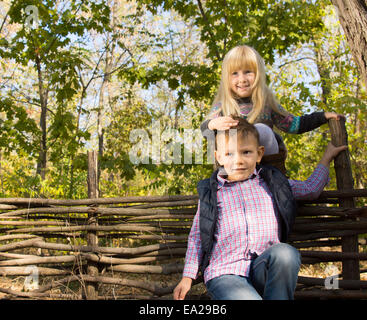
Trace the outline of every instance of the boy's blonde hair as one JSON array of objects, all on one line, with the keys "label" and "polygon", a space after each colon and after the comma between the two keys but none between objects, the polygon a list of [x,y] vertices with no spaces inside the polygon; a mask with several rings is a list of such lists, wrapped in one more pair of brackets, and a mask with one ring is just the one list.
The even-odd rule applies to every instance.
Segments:
[{"label": "boy's blonde hair", "polygon": [[221,107],[217,112],[221,112],[223,116],[236,115],[241,116],[236,98],[233,94],[230,87],[230,76],[234,71],[243,70],[252,70],[255,74],[255,78],[252,90],[252,94],[251,98],[253,105],[252,111],[248,114],[247,119],[249,123],[254,123],[256,119],[266,105],[271,107],[276,112],[286,116],[283,111],[278,109],[278,104],[274,95],[266,83],[266,78],[265,65],[263,59],[255,49],[246,45],[242,45],[233,48],[226,54],[222,63],[221,81],[215,98],[213,104],[213,106],[221,102]]}]

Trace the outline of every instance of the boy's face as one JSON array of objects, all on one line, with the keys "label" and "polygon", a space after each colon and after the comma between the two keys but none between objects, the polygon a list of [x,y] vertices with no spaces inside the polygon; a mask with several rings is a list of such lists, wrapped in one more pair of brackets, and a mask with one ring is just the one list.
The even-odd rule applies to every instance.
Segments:
[{"label": "boy's face", "polygon": [[223,166],[228,176],[227,179],[231,181],[240,181],[248,179],[250,175],[254,172],[257,162],[260,162],[264,152],[264,146],[259,146],[257,141],[253,134],[248,134],[245,138],[242,134],[236,135],[230,135],[226,137],[222,134],[217,136],[217,149],[215,152],[215,157],[218,163]]}]

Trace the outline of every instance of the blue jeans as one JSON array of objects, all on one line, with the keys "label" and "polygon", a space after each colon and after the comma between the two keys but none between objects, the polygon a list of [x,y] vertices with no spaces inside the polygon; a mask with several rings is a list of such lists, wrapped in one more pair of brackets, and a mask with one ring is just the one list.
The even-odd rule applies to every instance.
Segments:
[{"label": "blue jeans", "polygon": [[293,247],[284,243],[279,243],[270,247],[259,256],[254,259],[250,267],[250,273],[248,277],[230,274],[219,276],[208,281],[206,285],[208,292],[213,299],[220,300],[292,300],[296,286],[299,269],[301,264],[299,252]]}]

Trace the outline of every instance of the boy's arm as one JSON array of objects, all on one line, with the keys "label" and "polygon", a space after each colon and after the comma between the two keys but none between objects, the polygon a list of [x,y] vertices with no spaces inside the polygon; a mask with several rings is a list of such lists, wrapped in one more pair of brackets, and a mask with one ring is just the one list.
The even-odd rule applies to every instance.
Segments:
[{"label": "boy's arm", "polygon": [[325,186],[329,181],[329,169],[330,163],[334,157],[342,151],[347,149],[347,146],[336,147],[329,143],[325,151],[323,156],[318,165],[314,171],[309,178],[305,181],[293,180],[289,180],[292,190],[294,196],[296,200],[310,200],[317,199],[323,190]]},{"label": "boy's arm", "polygon": [[187,293],[191,288],[192,280],[197,278],[199,266],[201,259],[202,252],[201,251],[201,244],[199,223],[200,207],[200,202],[198,203],[198,209],[193,221],[188,240],[188,244],[186,253],[185,262],[182,279],[175,288],[173,292],[173,296],[174,300],[184,300]]},{"label": "boy's arm", "polygon": [[191,278],[192,279],[196,279],[198,275],[199,266],[201,259],[202,252],[201,251],[201,246],[200,229],[199,225],[200,211],[200,203],[199,201],[197,212],[193,220],[193,223],[189,234],[186,255],[185,260],[185,264],[183,272],[183,277]]}]

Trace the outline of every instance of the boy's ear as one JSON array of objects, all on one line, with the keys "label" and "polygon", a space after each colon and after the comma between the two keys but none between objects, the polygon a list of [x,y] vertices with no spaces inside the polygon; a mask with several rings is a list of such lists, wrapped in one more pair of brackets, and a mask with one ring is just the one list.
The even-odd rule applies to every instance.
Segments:
[{"label": "boy's ear", "polygon": [[257,161],[258,165],[260,163],[265,151],[265,147],[263,146],[259,146],[258,149],[258,154]]}]

